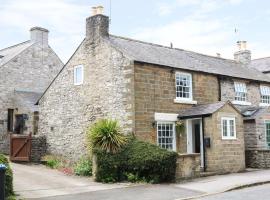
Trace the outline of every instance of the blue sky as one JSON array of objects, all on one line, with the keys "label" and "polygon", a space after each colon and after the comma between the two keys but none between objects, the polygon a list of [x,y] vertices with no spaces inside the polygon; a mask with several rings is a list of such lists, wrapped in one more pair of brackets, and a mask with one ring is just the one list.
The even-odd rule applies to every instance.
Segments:
[{"label": "blue sky", "polygon": [[[252,52],[252,58],[256,58],[270,56],[270,1],[266,0],[165,0],[112,0],[112,21],[110,29],[111,34],[124,36],[168,46],[171,42],[178,48],[190,50],[206,54],[215,55],[219,52],[223,58],[233,58],[233,52],[236,51],[236,40],[248,40],[248,47]],[[1,32],[0,49],[29,39],[29,29],[34,26],[41,26],[50,30],[50,44],[65,63],[85,36],[85,18],[91,15],[91,7],[97,5],[103,5],[105,8],[105,14],[109,15],[110,11],[109,6],[109,0],[16,0],[0,0],[0,28]],[[235,28],[238,30],[235,34]]]}]

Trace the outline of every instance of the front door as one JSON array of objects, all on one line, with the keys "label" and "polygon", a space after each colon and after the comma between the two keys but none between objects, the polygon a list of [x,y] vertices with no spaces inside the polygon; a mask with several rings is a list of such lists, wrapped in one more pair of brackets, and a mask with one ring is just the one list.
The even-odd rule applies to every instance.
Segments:
[{"label": "front door", "polygon": [[202,123],[202,119],[188,119],[187,122],[186,127],[187,125],[187,153],[189,154],[196,153],[200,153],[201,155],[201,165],[203,168],[204,164],[204,154],[203,142]]},{"label": "front door", "polygon": [[195,152],[193,153],[200,153],[201,151],[201,146],[200,142],[201,144],[200,137],[201,137],[200,134],[200,124],[195,124],[194,127],[194,136],[195,142],[194,146],[195,150],[194,148]]},{"label": "front door", "polygon": [[15,116],[16,121],[15,124],[15,133],[18,134],[23,134],[25,124],[24,117],[22,114],[19,114]]}]

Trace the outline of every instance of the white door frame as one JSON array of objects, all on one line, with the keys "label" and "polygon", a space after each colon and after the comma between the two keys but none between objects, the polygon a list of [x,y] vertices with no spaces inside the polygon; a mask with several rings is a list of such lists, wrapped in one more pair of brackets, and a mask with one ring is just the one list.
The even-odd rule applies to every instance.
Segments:
[{"label": "white door frame", "polygon": [[195,149],[194,145],[193,128],[193,121],[196,120],[200,120],[200,149],[201,163],[201,167],[205,166],[204,165],[204,150],[203,141],[204,143],[203,136],[203,131],[202,122],[202,118],[195,118],[191,119],[187,119],[186,122],[186,127],[187,145],[187,154],[191,154],[194,153]]}]

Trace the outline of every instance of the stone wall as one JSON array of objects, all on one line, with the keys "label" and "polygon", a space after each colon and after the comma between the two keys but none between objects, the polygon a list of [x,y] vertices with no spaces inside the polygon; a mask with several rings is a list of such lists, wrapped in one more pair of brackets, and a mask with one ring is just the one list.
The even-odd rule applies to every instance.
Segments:
[{"label": "stone wall", "polygon": [[200,154],[181,154],[177,156],[176,171],[176,180],[182,179],[186,179],[190,178],[199,177],[200,175],[200,166],[201,162],[200,158]]},{"label": "stone wall", "polygon": [[[234,81],[243,81],[241,79],[227,77],[225,78],[226,77],[222,78],[220,82],[221,86],[221,100],[225,101],[226,100],[234,101],[235,99],[235,94]],[[254,106],[259,106],[260,102],[261,102],[260,87],[260,83],[253,81],[244,81],[245,82],[246,83],[247,91],[247,102],[249,102]],[[269,83],[268,86],[270,86]]]},{"label": "stone wall", "polygon": [[252,168],[270,168],[270,150],[247,150],[246,153],[246,166]]},{"label": "stone wall", "polygon": [[[211,143],[211,147],[206,149],[206,167],[207,165],[206,171],[209,172],[225,173],[228,172],[237,172],[245,170],[245,154],[244,139],[243,124],[243,120],[241,114],[239,113],[233,108],[227,104],[221,109],[210,117],[205,118],[205,137],[210,137]],[[236,139],[226,140],[222,139],[221,120],[222,117],[235,117],[236,121]]]},{"label": "stone wall", "polygon": [[46,137],[44,136],[33,136],[31,142],[32,142],[31,153],[31,162],[40,162],[42,157],[42,156],[46,155],[47,145],[46,141]]},{"label": "stone wall", "polygon": [[270,121],[270,114],[269,109],[267,109],[255,116],[255,118],[251,120],[246,120],[244,121],[245,141],[246,150],[267,150],[268,148],[266,137],[266,128],[265,121],[268,120]]},{"label": "stone wall", "polygon": [[[48,150],[49,153],[65,156],[72,160],[77,160],[83,155],[87,153],[86,142],[85,138],[88,127],[97,120],[103,118],[112,118],[118,120],[126,133],[134,131],[134,109],[133,100],[134,96],[133,89],[133,63],[126,59],[124,55],[109,45],[105,38],[95,42],[88,40],[84,40],[73,56],[42,98],[40,102],[40,121],[39,134],[47,136]],[[74,85],[74,67],[78,65],[84,65],[84,81],[82,85]]]},{"label": "stone wall", "polygon": [[[153,125],[155,112],[166,113],[177,113],[181,110],[192,106],[194,105],[187,104],[175,103],[174,100],[176,98],[175,79],[175,72],[170,68],[163,67],[147,64],[143,64],[135,63],[135,132],[136,136],[141,139],[149,142],[156,143],[156,131]],[[199,103],[197,104],[203,104],[212,103],[218,101],[219,96],[218,93],[218,82],[216,76],[191,71],[193,79],[193,99]],[[177,147],[179,151],[184,151],[180,153],[186,153],[185,149],[186,149],[185,136],[184,134],[178,137],[177,143],[178,143]],[[181,71],[180,69],[175,71]]]},{"label": "stone wall", "polygon": [[[0,81],[0,106],[1,104],[0,112],[0,138],[7,138],[4,136],[2,136],[7,134],[7,123],[8,109],[16,109],[16,108],[13,102],[14,98],[14,90],[32,91],[41,93],[45,90],[52,80],[63,66],[62,62],[50,47],[42,47],[39,43],[34,43],[34,44],[22,52],[11,60],[6,64],[1,66]],[[0,141],[0,151],[6,150],[6,145],[9,141]],[[2,142],[5,145],[1,145]],[[32,130],[28,130],[29,132]]]}]

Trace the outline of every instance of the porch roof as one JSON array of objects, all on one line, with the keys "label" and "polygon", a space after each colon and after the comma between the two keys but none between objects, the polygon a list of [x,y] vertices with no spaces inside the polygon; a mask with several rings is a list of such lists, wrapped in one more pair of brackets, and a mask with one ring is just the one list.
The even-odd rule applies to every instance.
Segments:
[{"label": "porch roof", "polygon": [[42,93],[32,92],[34,91],[29,91],[15,90],[14,93],[14,103],[16,107],[23,108],[24,110],[28,110],[32,112],[37,111],[38,111],[38,107],[39,106],[35,105],[36,101],[40,98],[41,94]]},{"label": "porch roof", "polygon": [[216,102],[218,103],[207,104],[195,106],[184,110],[181,110],[178,116],[179,119],[185,119],[201,117],[205,116],[209,116],[217,111],[221,108],[226,104],[229,102]]}]

